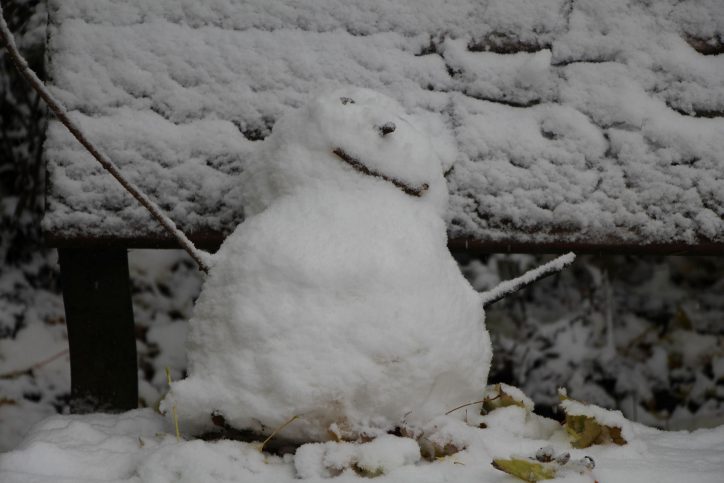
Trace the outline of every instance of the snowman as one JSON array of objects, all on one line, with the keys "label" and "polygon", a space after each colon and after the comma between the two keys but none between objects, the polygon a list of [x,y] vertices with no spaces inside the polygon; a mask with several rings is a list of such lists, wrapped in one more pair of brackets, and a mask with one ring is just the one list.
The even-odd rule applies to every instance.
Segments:
[{"label": "snowman", "polygon": [[187,345],[189,377],[173,383],[161,407],[164,412],[175,406],[182,429],[197,434],[214,428],[212,419],[220,416],[229,427],[265,434],[295,418],[282,432],[285,439],[298,442],[371,438],[399,428],[415,431],[454,407],[480,399],[486,383],[492,353],[480,295],[468,284],[448,250],[444,218],[448,195],[443,169],[450,159],[435,145],[441,134],[431,132],[424,117],[408,115],[396,101],[368,89],[346,88],[319,97],[279,120],[250,167],[244,183],[246,218],[217,251],[191,320]]}]

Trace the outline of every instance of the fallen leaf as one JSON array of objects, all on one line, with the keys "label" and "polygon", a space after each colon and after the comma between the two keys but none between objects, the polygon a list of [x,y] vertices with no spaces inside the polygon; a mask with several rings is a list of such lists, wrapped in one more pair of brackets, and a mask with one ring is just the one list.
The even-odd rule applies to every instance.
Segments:
[{"label": "fallen leaf", "polygon": [[586,448],[598,444],[608,444],[613,443],[619,445],[624,445],[628,442],[621,436],[621,428],[614,426],[609,426],[599,423],[594,417],[575,415],[566,415],[565,426],[566,431],[571,439],[571,443],[574,448]]},{"label": "fallen leaf", "polygon": [[505,391],[501,384],[497,384],[493,386],[493,394],[486,396],[483,402],[481,413],[484,415],[496,409],[511,406],[518,406],[525,409],[526,407],[524,403],[516,399]]},{"label": "fallen leaf", "polygon": [[556,477],[557,469],[553,464],[547,463],[542,463],[527,459],[511,458],[513,459],[496,459],[492,461],[492,466],[501,471],[527,482],[535,482],[543,480],[549,480]]},{"label": "fallen leaf", "polygon": [[[578,414],[569,414],[566,404],[561,406],[566,414],[564,426],[574,448],[587,448],[593,445],[610,444],[624,445],[628,443],[622,435],[622,431],[621,427],[611,425],[607,425],[597,420],[594,416]],[[562,401],[569,400],[581,406],[586,407],[590,405],[569,398],[565,392],[560,392],[559,395]]]}]

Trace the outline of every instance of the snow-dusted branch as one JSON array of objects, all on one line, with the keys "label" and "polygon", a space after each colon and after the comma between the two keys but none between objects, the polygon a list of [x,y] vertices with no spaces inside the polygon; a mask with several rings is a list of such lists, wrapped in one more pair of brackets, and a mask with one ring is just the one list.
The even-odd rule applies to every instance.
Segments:
[{"label": "snow-dusted branch", "polygon": [[484,308],[517,291],[526,286],[552,274],[560,271],[575,260],[575,254],[570,252],[555,259],[535,269],[528,271],[522,275],[514,279],[502,282],[492,289],[481,294]]},{"label": "snow-dusted branch", "polygon": [[4,18],[2,7],[0,5],[0,39],[6,48],[13,62],[23,77],[28,81],[31,86],[47,104],[59,120],[86,149],[123,187],[127,191],[146,208],[157,221],[180,243],[181,247],[187,251],[196,262],[202,271],[208,272],[207,254],[196,248],[190,240],[179,230],[175,224],[154,202],[138,189],[135,185],[125,178],[115,164],[92,143],[81,130],[77,124],[70,119],[67,109],[50,93],[43,83],[29,67],[27,63],[18,50],[13,37]]}]

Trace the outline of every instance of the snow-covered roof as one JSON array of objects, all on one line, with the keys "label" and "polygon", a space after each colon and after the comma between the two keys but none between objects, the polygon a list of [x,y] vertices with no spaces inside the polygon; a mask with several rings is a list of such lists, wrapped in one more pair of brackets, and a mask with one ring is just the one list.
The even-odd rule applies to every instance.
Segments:
[{"label": "snow-covered roof", "polygon": [[[657,1],[601,0],[390,0],[370,2],[351,0],[125,0],[50,0],[50,72],[53,89],[73,115],[129,177],[157,201],[185,231],[210,239],[231,231],[243,216],[238,187],[245,163],[282,114],[303,104],[311,94],[346,83],[372,88],[398,99],[409,111],[426,110],[441,114],[455,134],[459,155],[447,177],[452,197],[447,222],[452,237],[515,243],[650,244],[724,242],[724,11],[719,0]],[[57,122],[50,123],[46,147],[50,184],[44,225],[52,240],[121,236],[141,243],[161,234],[161,229],[83,150]]]}]

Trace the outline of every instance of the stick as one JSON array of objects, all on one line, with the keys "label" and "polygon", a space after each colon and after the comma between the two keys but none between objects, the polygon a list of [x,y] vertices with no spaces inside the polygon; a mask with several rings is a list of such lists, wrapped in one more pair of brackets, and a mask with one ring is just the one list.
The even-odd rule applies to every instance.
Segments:
[{"label": "stick", "polygon": [[507,296],[541,279],[560,271],[575,260],[575,254],[571,252],[555,259],[514,279],[502,282],[492,289],[481,294],[483,303],[483,307],[487,307]]},{"label": "stick", "polygon": [[300,417],[297,415],[295,415],[273,431],[258,447],[259,452],[263,452],[263,450],[267,443],[279,432],[294,421]]},{"label": "stick", "polygon": [[445,415],[448,415],[460,409],[470,406],[483,403],[487,400],[485,399],[477,401],[476,401],[463,404],[452,409],[446,412],[445,411]]},{"label": "stick", "polygon": [[5,46],[13,62],[21,74],[38,94],[47,104],[58,119],[86,149],[122,186],[128,192],[148,210],[151,214],[173,237],[177,239],[183,249],[187,251],[203,272],[207,273],[209,268],[207,260],[208,254],[196,248],[184,233],[180,231],[172,220],[149,198],[144,194],[132,183],[125,178],[115,164],[92,143],[75,123],[69,118],[67,109],[47,89],[43,83],[29,67],[27,63],[18,50],[13,37],[4,18],[2,7],[0,5],[0,39]]},{"label": "stick", "polygon": [[349,154],[341,148],[335,148],[332,152],[339,158],[361,173],[370,176],[379,178],[391,183],[405,193],[412,196],[418,197],[422,196],[429,187],[428,183],[424,183],[418,187],[410,186],[395,178],[392,178],[372,170],[359,160]]},{"label": "stick", "polygon": [[0,375],[0,379],[13,379],[27,374],[31,374],[33,370],[38,369],[62,357],[68,353],[70,349],[64,349],[54,355],[34,364],[27,368],[13,371],[6,373]]}]

